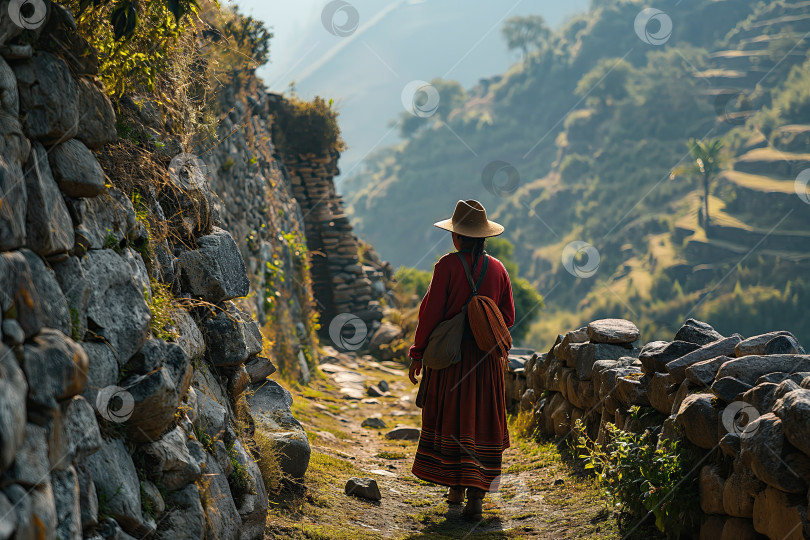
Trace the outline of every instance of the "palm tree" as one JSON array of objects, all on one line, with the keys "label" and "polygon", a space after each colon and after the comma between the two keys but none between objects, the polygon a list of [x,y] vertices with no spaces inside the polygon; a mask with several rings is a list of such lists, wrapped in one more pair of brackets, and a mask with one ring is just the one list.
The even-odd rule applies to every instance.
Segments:
[{"label": "palm tree", "polygon": [[703,190],[703,228],[707,232],[710,224],[709,209],[709,198],[711,182],[717,174],[721,171],[723,158],[722,154],[723,144],[719,138],[715,138],[701,141],[693,138],[686,143],[693,161],[672,171],[672,178],[684,174],[701,178]]}]

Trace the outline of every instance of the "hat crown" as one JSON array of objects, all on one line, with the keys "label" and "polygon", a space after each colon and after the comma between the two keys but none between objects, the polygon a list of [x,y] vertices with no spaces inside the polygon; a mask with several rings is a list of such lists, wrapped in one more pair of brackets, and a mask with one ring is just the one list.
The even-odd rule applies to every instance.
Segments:
[{"label": "hat crown", "polygon": [[457,204],[452,217],[453,224],[457,226],[479,226],[486,225],[488,221],[485,208],[477,200],[469,200],[463,201],[459,200]]}]

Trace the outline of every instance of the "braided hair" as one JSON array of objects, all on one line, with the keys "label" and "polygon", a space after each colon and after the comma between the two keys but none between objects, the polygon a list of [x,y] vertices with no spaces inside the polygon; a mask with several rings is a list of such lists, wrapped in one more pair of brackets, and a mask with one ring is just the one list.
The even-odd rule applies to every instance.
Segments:
[{"label": "braided hair", "polygon": [[471,249],[472,259],[471,272],[474,273],[477,264],[482,255],[484,254],[486,238],[481,238],[467,237],[459,234],[462,247],[465,249]]}]

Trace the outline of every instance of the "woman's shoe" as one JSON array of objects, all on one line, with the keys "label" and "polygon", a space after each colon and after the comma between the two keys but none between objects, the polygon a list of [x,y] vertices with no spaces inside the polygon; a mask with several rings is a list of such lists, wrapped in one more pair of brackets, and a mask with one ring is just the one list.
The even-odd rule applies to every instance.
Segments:
[{"label": "woman's shoe", "polygon": [[478,520],[482,519],[482,510],[483,500],[485,493],[484,491],[475,489],[467,489],[467,503],[463,511],[464,518],[470,520]]},{"label": "woman's shoe", "polygon": [[457,488],[453,487],[450,487],[444,496],[449,504],[459,504],[463,503],[465,494],[465,488],[461,487]]}]

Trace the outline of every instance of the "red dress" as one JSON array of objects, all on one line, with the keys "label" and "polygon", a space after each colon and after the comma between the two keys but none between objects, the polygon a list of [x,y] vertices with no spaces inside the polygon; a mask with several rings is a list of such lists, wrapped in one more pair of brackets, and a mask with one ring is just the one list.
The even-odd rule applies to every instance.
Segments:
[{"label": "red dress", "polygon": [[[422,429],[412,472],[423,480],[454,487],[472,487],[487,491],[496,491],[499,484],[503,451],[510,446],[506,420],[503,363],[479,349],[468,331],[461,345],[462,361],[442,370],[424,368],[416,403],[422,410]],[[413,345],[409,351],[410,358],[421,359],[430,333],[441,322],[459,313],[471,295],[471,289],[458,256],[452,253],[443,257],[436,263],[430,286],[420,305],[418,324]],[[500,308],[507,326],[513,326],[515,317],[511,286],[508,274],[502,263],[489,256],[489,264],[478,294],[492,298]],[[473,272],[473,277],[477,282],[481,266],[480,260]],[[462,253],[471,266],[471,253]]]}]

